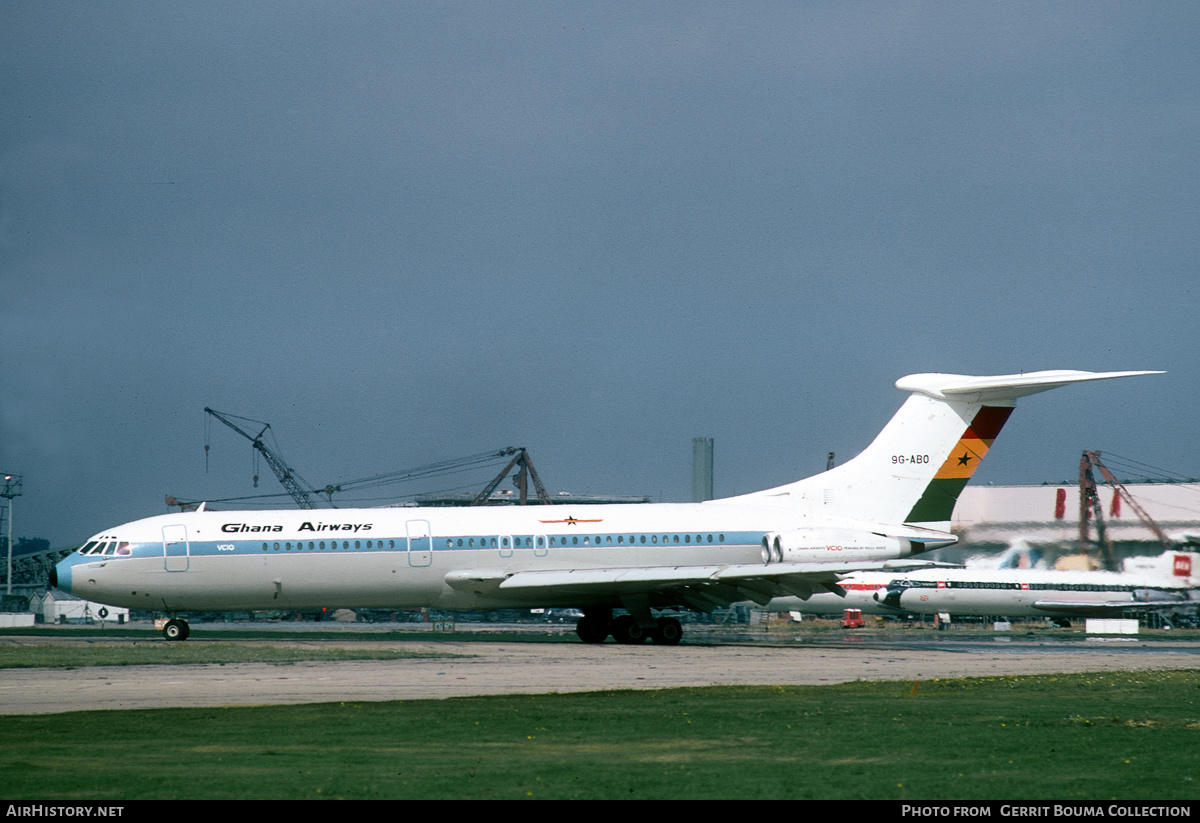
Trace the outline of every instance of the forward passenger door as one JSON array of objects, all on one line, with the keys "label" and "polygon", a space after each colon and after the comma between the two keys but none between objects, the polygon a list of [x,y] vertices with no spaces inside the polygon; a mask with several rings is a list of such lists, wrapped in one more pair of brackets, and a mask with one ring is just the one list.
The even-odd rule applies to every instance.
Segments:
[{"label": "forward passenger door", "polygon": [[164,569],[169,572],[188,571],[190,559],[190,546],[185,525],[169,525],[162,528],[163,541]]},{"label": "forward passenger door", "polygon": [[413,567],[423,567],[432,565],[432,538],[430,524],[425,520],[410,520],[406,524],[408,543],[408,564]]}]

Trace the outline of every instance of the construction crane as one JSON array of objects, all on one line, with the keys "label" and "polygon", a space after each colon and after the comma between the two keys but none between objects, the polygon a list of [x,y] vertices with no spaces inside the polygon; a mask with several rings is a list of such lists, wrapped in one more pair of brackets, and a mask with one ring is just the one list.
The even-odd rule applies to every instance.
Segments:
[{"label": "construction crane", "polygon": [[[204,411],[251,441],[253,447],[261,454],[284,487],[301,509],[317,509],[310,494],[311,489],[307,489],[302,485],[294,471],[287,466],[281,459],[267,448],[262,439],[264,434],[271,428],[269,424],[247,418],[226,415],[205,406]],[[253,435],[233,422],[229,417],[263,426],[257,435]],[[204,449],[208,450],[207,443]],[[256,474],[255,485],[258,479]]]},{"label": "construction crane", "polygon": [[520,465],[519,472],[514,477],[520,495],[519,500],[520,505],[527,505],[528,479],[533,479],[537,495],[542,504],[551,505],[551,500],[538,475],[524,447],[509,448],[517,453],[491,482],[475,497],[469,505],[485,505],[492,493],[514,466]]},{"label": "construction crane", "polygon": [[1119,571],[1112,550],[1112,541],[1107,538],[1102,507],[1097,490],[1092,469],[1098,470],[1106,481],[1114,487],[1114,492],[1132,508],[1142,522],[1154,532],[1166,551],[1174,550],[1174,543],[1134,498],[1126,488],[1101,461],[1101,453],[1097,451],[1083,451],[1080,464],[1080,515],[1079,538],[1081,553],[1087,553],[1089,540],[1088,519],[1094,517],[1097,528],[1097,538],[1102,548],[1105,568],[1111,571]]},{"label": "construction crane", "polygon": [[[457,474],[510,458],[481,494],[468,496],[449,505],[486,505],[498,502],[490,496],[514,467],[520,466],[512,478],[519,491],[519,499],[522,506],[527,502],[529,480],[533,483],[538,502],[548,505],[557,502],[550,498],[525,448],[513,447],[430,464],[411,469],[342,482],[316,489],[300,478],[277,455],[270,453],[262,439],[270,425],[259,421],[249,421],[264,427],[255,435],[245,430],[220,413],[204,409],[250,440],[256,449],[264,455],[284,486],[302,508],[316,508],[311,499],[318,494],[328,496],[331,507],[333,493],[355,493],[388,485]],[[195,511],[201,501],[180,499],[167,494],[164,501],[168,507],[178,507],[182,511]],[[239,497],[205,501],[206,505],[244,501],[250,498]]]}]

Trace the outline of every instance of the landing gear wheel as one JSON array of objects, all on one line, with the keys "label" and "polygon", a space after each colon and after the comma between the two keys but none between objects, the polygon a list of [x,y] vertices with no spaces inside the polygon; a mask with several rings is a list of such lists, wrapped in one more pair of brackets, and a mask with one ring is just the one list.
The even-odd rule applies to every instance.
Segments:
[{"label": "landing gear wheel", "polygon": [[577,622],[576,633],[581,640],[586,643],[603,643],[609,634],[609,628],[608,621],[602,618],[586,615]]},{"label": "landing gear wheel", "polygon": [[680,623],[677,619],[670,617],[660,617],[658,620],[658,626],[651,634],[651,639],[655,644],[664,645],[676,645],[680,643],[682,636],[682,627]]},{"label": "landing gear wheel", "polygon": [[169,641],[182,641],[188,638],[190,631],[188,623],[182,620],[171,619],[164,625],[163,632],[165,639]]},{"label": "landing gear wheel", "polygon": [[619,643],[633,645],[643,643],[648,635],[631,615],[620,615],[612,621],[612,636]]}]

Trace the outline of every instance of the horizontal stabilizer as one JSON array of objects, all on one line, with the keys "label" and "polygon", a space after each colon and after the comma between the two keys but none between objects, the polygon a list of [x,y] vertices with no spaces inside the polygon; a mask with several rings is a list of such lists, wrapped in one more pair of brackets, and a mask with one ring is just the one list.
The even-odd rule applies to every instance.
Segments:
[{"label": "horizontal stabilizer", "polygon": [[896,388],[918,393],[940,400],[953,400],[991,405],[1009,405],[1019,398],[1075,383],[1163,373],[1159,371],[1094,372],[1075,370],[1052,370],[1009,375],[983,376],[931,373],[909,375],[896,381]]}]

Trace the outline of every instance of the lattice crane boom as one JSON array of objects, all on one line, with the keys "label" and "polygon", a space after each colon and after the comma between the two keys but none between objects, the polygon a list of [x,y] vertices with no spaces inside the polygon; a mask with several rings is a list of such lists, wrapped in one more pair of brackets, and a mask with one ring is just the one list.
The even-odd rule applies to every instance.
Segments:
[{"label": "lattice crane boom", "polygon": [[1100,471],[1105,479],[1135,512],[1141,521],[1154,532],[1167,551],[1174,550],[1174,543],[1171,539],[1136,500],[1128,490],[1101,461],[1101,453],[1097,451],[1084,451],[1083,459]]},{"label": "lattice crane boom", "polygon": [[[263,423],[263,427],[257,435],[253,435],[239,426],[225,415],[205,406],[204,411],[251,441],[252,445],[262,456],[286,490],[292,497],[300,508],[313,509],[317,507],[307,490],[299,483],[294,472],[276,455],[268,449],[262,439],[271,425]],[[249,421],[257,424],[263,421]]]}]

